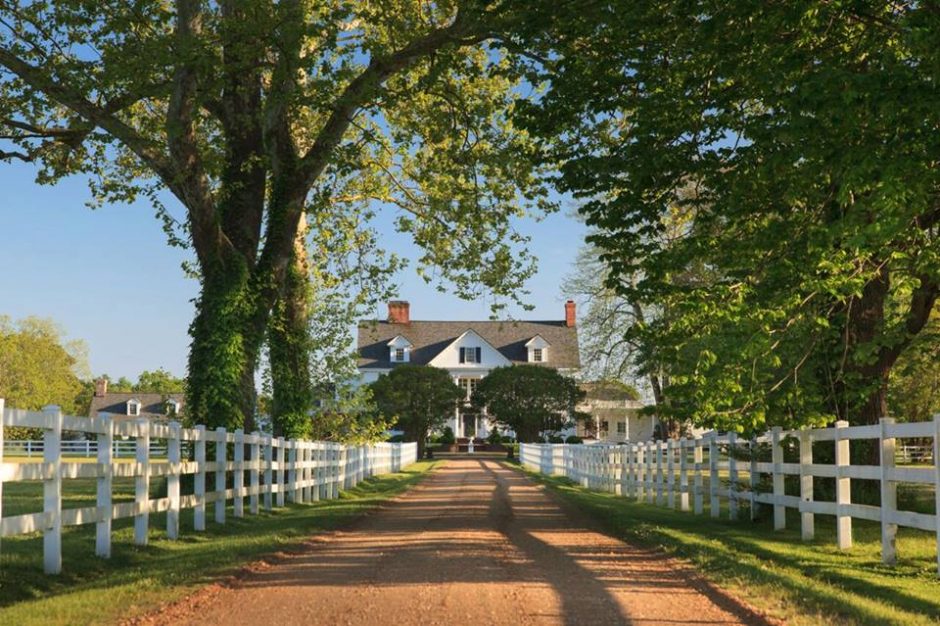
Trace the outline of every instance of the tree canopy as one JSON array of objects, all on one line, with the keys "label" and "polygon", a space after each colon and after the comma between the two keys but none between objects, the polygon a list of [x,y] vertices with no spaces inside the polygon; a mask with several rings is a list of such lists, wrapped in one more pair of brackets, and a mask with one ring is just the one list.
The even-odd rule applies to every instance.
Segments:
[{"label": "tree canopy", "polygon": [[132,382],[124,376],[113,382],[106,374],[102,377],[108,379],[108,390],[115,392],[160,393],[164,394],[181,393],[185,392],[185,380],[176,377],[168,371],[162,368],[151,371],[145,370],[140,373],[137,382]]},{"label": "tree canopy", "polygon": [[891,369],[927,322],[940,286],[940,141],[940,91],[936,89],[940,56],[940,14],[929,4],[647,2],[592,6],[559,38],[532,37],[561,59],[548,73],[535,73],[550,84],[545,99],[522,108],[529,130],[553,139],[560,131],[567,140],[544,142],[546,160],[561,164],[560,186],[578,197],[610,273],[609,285],[639,304],[660,307],[663,315],[633,327],[643,369],[668,374],[669,410],[709,426],[749,432],[772,424],[796,425],[840,419],[867,424],[887,414],[887,387]]},{"label": "tree canopy", "polygon": [[[64,341],[62,330],[50,320],[30,317],[15,321],[5,316],[0,316],[0,398],[4,398],[6,407],[28,410],[39,410],[44,406],[52,404],[59,405],[66,414],[83,415],[88,408],[81,379],[88,377],[87,348],[82,341]],[[26,433],[11,428],[8,437],[20,438]]]},{"label": "tree canopy", "polygon": [[554,368],[526,364],[497,367],[480,381],[472,397],[472,401],[475,406],[486,410],[487,414],[502,426],[515,432],[519,442],[541,442],[543,433],[553,433],[563,429],[569,423],[579,418],[575,407],[585,395],[573,378],[562,375]]},{"label": "tree canopy", "polygon": [[[410,233],[422,251],[419,269],[430,279],[448,281],[462,297],[476,296],[481,285],[500,298],[513,297],[534,269],[514,222],[523,215],[553,209],[530,136],[513,126],[511,114],[519,97],[538,97],[523,75],[519,32],[554,27],[551,14],[567,4],[550,1],[492,3],[480,0],[427,3],[410,0],[253,0],[206,3],[195,0],[89,3],[78,0],[5,4],[0,10],[0,121],[8,131],[2,157],[37,161],[42,183],[85,172],[97,201],[125,202],[141,195],[153,202],[173,243],[193,246],[201,286],[189,357],[188,411],[200,423],[238,427],[253,419],[256,403],[254,379],[264,341],[270,341],[274,410],[303,416],[309,399],[307,377],[286,375],[309,368],[309,343],[296,337],[306,330],[310,303],[308,241],[316,249],[334,233],[367,233],[379,207],[394,207],[396,229]],[[158,199],[165,188],[187,209],[184,223],[177,223]],[[382,257],[374,256],[368,267],[384,268]]]},{"label": "tree canopy", "polygon": [[405,441],[417,441],[419,458],[423,457],[427,438],[431,430],[442,426],[448,417],[453,416],[457,401],[464,397],[464,393],[446,370],[424,365],[403,364],[397,366],[389,373],[381,376],[370,385],[376,407],[385,418],[393,420],[405,434]]}]

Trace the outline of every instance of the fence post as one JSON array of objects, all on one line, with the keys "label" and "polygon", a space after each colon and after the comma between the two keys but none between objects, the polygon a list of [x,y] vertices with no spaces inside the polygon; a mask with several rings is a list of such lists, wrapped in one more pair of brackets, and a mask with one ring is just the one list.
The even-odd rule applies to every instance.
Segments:
[{"label": "fence post", "polygon": [[135,481],[135,506],[136,512],[134,526],[134,544],[141,546],[147,545],[148,541],[149,514],[150,464],[150,424],[148,420],[142,419],[137,421],[138,431],[135,446],[136,471],[137,475]]},{"label": "fence post", "polygon": [[320,497],[321,485],[323,481],[322,458],[322,448],[320,442],[315,442],[310,445],[312,445],[311,456],[312,456],[313,468],[312,472],[313,476],[311,493],[313,501],[319,501]]},{"label": "fence post", "polygon": [[845,509],[845,505],[851,504],[851,478],[845,473],[850,464],[850,440],[843,437],[842,431],[850,425],[847,421],[841,420],[836,422],[835,429],[836,496],[837,534],[838,547],[844,550],[852,547],[852,519]]},{"label": "fence post", "polygon": [[195,531],[206,531],[206,428],[203,424],[195,426],[196,435],[194,457],[196,465],[196,472],[194,476],[194,488],[195,502],[193,519]]},{"label": "fence post", "polygon": [[177,422],[170,422],[169,427],[170,436],[167,440],[167,462],[168,466],[167,483],[167,493],[169,504],[166,517],[167,529],[167,535],[169,539],[177,539],[179,532],[180,488],[180,473],[181,451],[180,447],[181,425]]},{"label": "fence post", "polygon": [[[800,492],[801,505],[813,503],[814,498],[814,477],[812,473],[813,456],[812,445],[812,437],[808,431],[804,430],[799,432]],[[804,510],[805,506],[801,506],[801,537],[803,541],[809,541],[813,539],[815,534],[814,513],[808,510]]]},{"label": "fence post", "polygon": [[97,505],[96,542],[95,555],[101,558],[110,558],[111,552],[112,506],[113,446],[113,420],[110,414],[101,413],[98,420],[102,431],[97,436],[97,456],[98,470],[96,507]]},{"label": "fence post", "polygon": [[63,420],[62,412],[58,406],[50,405],[43,408],[46,424],[43,439],[43,460],[47,467],[47,476],[44,481],[43,491],[44,495],[44,512],[46,517],[43,540],[44,550],[44,568],[46,574],[60,574],[62,567],[61,538],[62,534],[62,520],[61,516],[62,504],[61,489],[62,485],[61,470],[61,435]]},{"label": "fence post", "polygon": [[697,515],[703,515],[703,502],[704,498],[703,489],[703,478],[702,474],[703,468],[703,441],[700,437],[693,440],[694,451],[693,449],[694,477],[694,513]]},{"label": "fence post", "polygon": [[774,516],[774,526],[775,530],[783,530],[786,526],[786,508],[782,501],[785,495],[785,475],[783,472],[783,449],[781,444],[782,432],[782,428],[778,426],[772,428],[771,435],[771,444],[772,479],[774,502],[773,506]]},{"label": "fence post", "polygon": [[713,434],[709,439],[709,468],[710,474],[709,478],[710,506],[710,513],[711,517],[716,518],[720,517],[719,483],[718,462],[718,455],[717,434]]},{"label": "fence post", "polygon": [[[0,398],[0,524],[2,524],[3,514],[2,516],[3,504],[3,470],[2,470],[4,462],[4,425],[3,421],[4,417],[4,406],[5,402],[4,398]],[[2,531],[0,531],[0,543],[2,543]]]},{"label": "fence post", "polygon": [[[330,443],[330,461],[331,483],[330,499],[334,499],[338,498],[339,492],[339,475],[340,471],[339,464],[339,448],[340,444],[334,443]],[[399,470],[401,466],[401,446],[396,444],[396,449],[398,456]]]},{"label": "fence post", "polygon": [[276,503],[277,507],[283,507],[285,503],[285,441],[284,437],[278,437],[277,442],[277,488]]},{"label": "fence post", "polygon": [[759,479],[759,475],[757,471],[757,458],[758,444],[755,437],[752,437],[749,442],[749,486],[750,494],[749,498],[750,518],[754,522],[757,518],[757,491]]},{"label": "fence post", "polygon": [[234,517],[239,518],[244,516],[244,434],[242,429],[236,429],[234,433],[234,463],[233,486],[234,491],[233,504],[233,513]]},{"label": "fence post", "polygon": [[249,474],[250,480],[250,492],[249,497],[250,513],[256,516],[259,512],[260,470],[260,434],[256,431],[249,436],[251,441],[250,448],[251,457]]},{"label": "fence post", "polygon": [[668,508],[675,509],[676,505],[675,464],[675,441],[669,438],[666,443],[667,461],[667,478]]},{"label": "fence post", "polygon": [[225,524],[227,480],[226,482],[227,471],[226,467],[227,463],[227,435],[225,427],[218,427],[216,430],[216,460],[215,487],[217,499],[215,501],[215,520],[217,524]]},{"label": "fence post", "polygon": [[664,483],[664,465],[663,461],[664,449],[663,441],[655,441],[656,451],[656,504],[659,506],[665,506]]},{"label": "fence post", "polygon": [[270,512],[273,508],[273,461],[274,457],[273,452],[273,438],[270,436],[265,436],[264,443],[264,458],[265,464],[264,481],[265,485],[264,496],[264,509]]},{"label": "fence post", "polygon": [[729,520],[737,520],[739,511],[738,502],[738,473],[736,460],[737,446],[737,434],[733,431],[728,433],[728,453],[729,475]]},{"label": "fence post", "polygon": [[935,515],[937,555],[938,577],[940,577],[940,414],[936,414],[933,420],[934,425],[933,434],[933,453],[935,506]]},{"label": "fence post", "polygon": [[680,509],[686,512],[690,510],[689,490],[688,469],[688,458],[687,449],[689,440],[685,439],[679,439],[679,446],[680,498]]},{"label": "fence post", "polygon": [[289,449],[288,480],[288,493],[290,502],[295,503],[299,503],[299,493],[297,479],[297,459],[298,457],[297,442],[294,438],[288,441]]},{"label": "fence post", "polygon": [[[896,423],[894,418],[880,418],[880,482],[881,500],[880,504],[882,547],[882,562],[894,566],[897,562],[896,540],[898,525],[892,521],[897,510],[897,483],[888,475],[895,466],[896,439],[887,434],[888,427]],[[940,522],[940,510],[935,518]]]}]

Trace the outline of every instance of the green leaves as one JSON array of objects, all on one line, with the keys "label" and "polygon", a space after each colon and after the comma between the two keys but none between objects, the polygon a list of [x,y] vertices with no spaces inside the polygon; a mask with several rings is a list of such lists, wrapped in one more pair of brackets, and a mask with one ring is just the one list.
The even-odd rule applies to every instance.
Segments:
[{"label": "green leaves", "polygon": [[518,440],[524,442],[542,441],[541,433],[559,431],[579,417],[575,407],[585,395],[574,379],[563,375],[553,368],[535,365],[523,364],[496,368],[480,381],[472,397],[473,406],[483,409],[503,427],[514,431]]}]

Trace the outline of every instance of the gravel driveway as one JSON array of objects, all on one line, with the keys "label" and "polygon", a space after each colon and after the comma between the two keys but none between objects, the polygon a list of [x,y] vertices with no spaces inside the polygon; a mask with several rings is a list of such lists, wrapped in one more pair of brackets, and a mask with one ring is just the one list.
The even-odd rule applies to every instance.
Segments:
[{"label": "gravel driveway", "polygon": [[240,577],[232,585],[219,585],[150,618],[151,623],[196,624],[396,624],[759,624],[762,620],[732,599],[701,582],[683,566],[657,552],[634,547],[600,533],[555,500],[527,477],[497,460],[462,458],[449,460],[416,487],[345,530],[319,536],[303,551]]}]

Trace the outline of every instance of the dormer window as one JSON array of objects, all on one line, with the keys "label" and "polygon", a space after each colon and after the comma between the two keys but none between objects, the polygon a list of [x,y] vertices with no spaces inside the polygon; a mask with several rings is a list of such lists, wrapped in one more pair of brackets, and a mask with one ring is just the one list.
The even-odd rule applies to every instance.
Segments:
[{"label": "dormer window", "polygon": [[138,399],[132,399],[127,401],[127,416],[140,416],[141,403]]},{"label": "dormer window", "polygon": [[524,344],[527,350],[528,362],[536,363],[540,363],[548,361],[550,344],[545,339],[539,335],[537,335]]},{"label": "dormer window", "polygon": [[389,350],[389,360],[393,363],[405,363],[410,361],[410,351],[413,346],[411,342],[402,335],[398,335],[387,343]]},{"label": "dormer window", "polygon": [[173,399],[167,399],[165,407],[165,412],[167,416],[175,417],[179,415],[181,407],[181,403],[177,400]]}]

